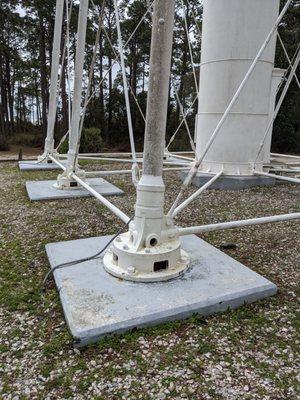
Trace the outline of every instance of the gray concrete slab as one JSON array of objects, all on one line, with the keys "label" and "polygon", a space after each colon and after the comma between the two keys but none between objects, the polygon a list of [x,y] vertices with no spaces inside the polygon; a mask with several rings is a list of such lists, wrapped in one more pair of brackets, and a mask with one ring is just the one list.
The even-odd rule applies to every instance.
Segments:
[{"label": "gray concrete slab", "polygon": [[[61,170],[61,169],[57,164],[53,162],[49,163],[37,163],[37,161],[35,160],[31,160],[29,161],[19,161],[19,163],[18,163],[20,171],[29,171],[48,170]],[[60,161],[63,165],[66,164],[66,161]]]},{"label": "gray concrete slab", "polygon": [[[125,332],[135,327],[142,327],[177,319],[183,319],[195,313],[206,315],[243,305],[275,294],[277,289],[274,284],[196,236],[192,235],[181,238],[183,249],[191,255],[191,266],[182,276],[167,282],[151,283],[135,283],[118,279],[110,275],[104,270],[101,258],[56,270],[54,274],[55,279],[67,323],[71,333],[75,337],[75,346],[83,346],[109,334]],[[80,259],[97,253],[107,243],[111,236],[98,237],[48,244],[46,250],[51,268],[59,264]]]},{"label": "gray concrete slab", "polygon": [[[36,201],[53,200],[70,198],[87,197],[91,196],[88,191],[81,187],[74,189],[66,189],[62,190],[54,187],[56,180],[45,180],[41,181],[26,181],[26,187],[28,195],[31,201]],[[89,178],[85,180],[92,188],[102,195],[106,196],[115,195],[122,195],[124,192],[116,186],[101,178]]]},{"label": "gray concrete slab", "polygon": [[184,160],[172,157],[168,157],[170,158],[166,158],[165,161],[172,163],[174,163],[176,165],[180,164],[180,165],[189,167],[191,163],[191,162],[187,161],[189,160]]},{"label": "gray concrete slab", "polygon": [[[239,177],[235,176],[221,176],[211,185],[209,189],[232,190],[239,190],[257,186],[274,186],[276,183],[276,179],[268,177],[251,176],[249,177],[243,176]],[[199,187],[203,186],[207,182],[214,176],[210,174],[205,174],[197,173],[192,182],[194,186]],[[186,177],[188,172],[181,172],[181,178],[183,182]]]}]

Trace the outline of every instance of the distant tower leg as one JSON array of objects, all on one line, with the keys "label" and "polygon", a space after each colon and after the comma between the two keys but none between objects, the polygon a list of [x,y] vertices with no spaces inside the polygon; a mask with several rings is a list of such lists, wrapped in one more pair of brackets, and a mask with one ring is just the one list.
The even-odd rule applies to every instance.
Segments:
[{"label": "distant tower leg", "polygon": [[84,64],[85,52],[86,34],[88,11],[89,0],[80,0],[79,10],[76,51],[74,78],[74,92],[72,106],[72,110],[71,123],[69,137],[69,146],[66,170],[62,174],[58,176],[56,187],[63,189],[77,188],[78,184],[71,176],[72,173],[76,172],[77,176],[84,178],[85,176],[84,171],[79,170],[77,163],[77,149],[79,148],[80,134],[80,128],[81,106],[83,86],[83,80]]},{"label": "distant tower leg", "polygon": [[62,28],[63,16],[64,4],[64,0],[56,0],[56,9],[54,31],[51,68],[50,86],[49,95],[49,109],[48,114],[47,133],[44,148],[44,152],[42,156],[38,157],[38,161],[43,162],[51,162],[48,157],[50,155],[54,155],[54,129],[56,117],[57,109],[57,103],[59,90],[58,86],[59,78],[60,54],[61,42]]}]

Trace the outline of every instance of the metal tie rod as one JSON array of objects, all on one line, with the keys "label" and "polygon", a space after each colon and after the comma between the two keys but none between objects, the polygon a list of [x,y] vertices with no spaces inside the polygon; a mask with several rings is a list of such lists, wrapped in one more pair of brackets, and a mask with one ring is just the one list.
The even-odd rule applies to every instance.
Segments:
[{"label": "metal tie rod", "polygon": [[[114,205],[110,202],[103,196],[101,195],[92,188],[85,182],[81,179],[74,173],[73,173],[69,175],[78,183],[84,188],[98,200],[111,211],[124,222],[127,223],[130,219],[129,217]],[[62,164],[53,157],[49,156],[50,159],[58,165],[65,171],[67,169]]]},{"label": "metal tie rod", "polygon": [[103,196],[97,192],[81,179],[74,173],[73,174],[72,172],[71,177],[84,188],[98,200],[111,211],[125,223],[129,222],[130,218],[118,208],[110,202]]},{"label": "metal tie rod", "polygon": [[[92,176],[99,176],[114,175],[127,174],[131,174],[132,172],[132,170],[103,170],[101,171],[86,171],[85,174],[87,177]],[[168,172],[185,171],[189,170],[189,167],[181,167],[175,168],[177,167],[173,168],[163,168],[163,172]]]},{"label": "metal tie rod", "polygon": [[183,228],[178,228],[170,232],[170,234],[175,234],[175,235],[179,233],[180,236],[203,233],[208,232],[228,229],[254,225],[258,225],[283,221],[288,221],[300,219],[300,213],[292,213],[290,214],[285,214],[274,216],[265,217],[234,221],[198,226]]},{"label": "metal tie rod", "polygon": [[275,172],[275,173],[277,172],[281,173],[279,172],[288,173],[300,173],[300,169],[292,168],[294,167],[288,168],[273,168],[273,166],[270,170],[270,173]]},{"label": "metal tie rod", "polygon": [[254,174],[260,176],[265,176],[274,178],[280,180],[287,181],[293,183],[300,183],[300,179],[288,177],[283,176],[279,175],[271,174],[273,173],[260,172],[254,171]]},{"label": "metal tie rod", "polygon": [[55,163],[64,171],[66,171],[66,167],[59,161],[54,157],[51,155],[49,155],[49,159],[50,159]]},{"label": "metal tie rod", "polygon": [[214,176],[207,182],[202,186],[188,198],[184,201],[176,208],[174,210],[171,214],[171,218],[175,216],[185,208],[193,201],[204,191],[209,187],[222,175],[223,171],[220,171],[219,173]]},{"label": "metal tie rod", "polygon": [[300,160],[300,156],[285,154],[275,153],[271,153],[271,156],[278,157],[290,158],[298,160]]}]

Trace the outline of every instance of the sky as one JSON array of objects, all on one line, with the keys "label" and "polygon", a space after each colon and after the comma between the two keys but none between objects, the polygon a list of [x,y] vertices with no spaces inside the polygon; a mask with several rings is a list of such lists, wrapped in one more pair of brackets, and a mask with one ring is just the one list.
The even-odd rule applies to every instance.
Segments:
[{"label": "sky", "polygon": [[20,15],[20,16],[24,17],[22,16],[26,15],[26,13],[22,7],[23,6],[17,6],[16,10]]}]

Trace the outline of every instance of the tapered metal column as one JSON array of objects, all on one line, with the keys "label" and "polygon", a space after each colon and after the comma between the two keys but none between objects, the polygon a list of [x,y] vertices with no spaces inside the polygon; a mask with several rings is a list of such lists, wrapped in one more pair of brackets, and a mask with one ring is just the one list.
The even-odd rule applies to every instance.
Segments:
[{"label": "tapered metal column", "polygon": [[143,175],[162,176],[165,135],[167,114],[168,96],[168,91],[170,75],[172,48],[174,21],[174,1],[165,1],[161,0],[154,3],[151,55],[150,56],[150,66],[149,87],[147,104],[146,127],[145,133]]},{"label": "tapered metal column", "polygon": [[165,1],[159,0],[154,3],[153,23],[151,45],[150,64],[149,87],[147,102],[147,108],[146,123],[144,145],[143,174],[137,188],[137,196],[134,225],[137,233],[135,243],[137,249],[143,248],[151,239],[146,238],[150,235],[153,242],[158,243],[162,241],[162,235],[164,219],[164,195],[165,189],[162,177],[163,161],[165,142],[165,137],[168,97],[171,62],[174,21],[174,5],[175,1]]},{"label": "tapered metal column", "polygon": [[168,97],[174,24],[175,0],[155,0],[154,5],[151,46],[149,83],[144,150],[143,174],[137,186],[137,196],[134,221],[130,225],[129,232],[119,236],[114,242],[111,252],[106,254],[104,258],[104,264],[107,271],[116,276],[135,281],[152,281],[165,280],[178,276],[188,265],[188,255],[181,250],[180,241],[176,236],[169,237],[168,232],[172,226],[172,220],[164,217],[164,197],[165,189],[162,176]]},{"label": "tapered metal column", "polygon": [[70,183],[75,181],[70,177],[73,172],[79,173],[76,163],[76,154],[80,138],[79,129],[81,112],[82,90],[83,83],[84,61],[85,54],[86,34],[88,10],[89,0],[80,0],[78,23],[75,64],[74,79],[74,92],[72,106],[72,113],[69,137],[69,146],[66,171],[58,177],[58,187],[63,188],[73,186]]},{"label": "tapered metal column", "polygon": [[49,102],[48,119],[46,140],[45,138],[44,154],[39,157],[39,161],[48,161],[47,159],[49,154],[52,155],[54,150],[54,129],[56,117],[57,107],[57,103],[59,90],[58,86],[59,78],[60,54],[61,43],[62,27],[64,4],[64,0],[56,0],[56,9],[54,31],[53,45],[52,52],[51,75],[50,79]]}]

